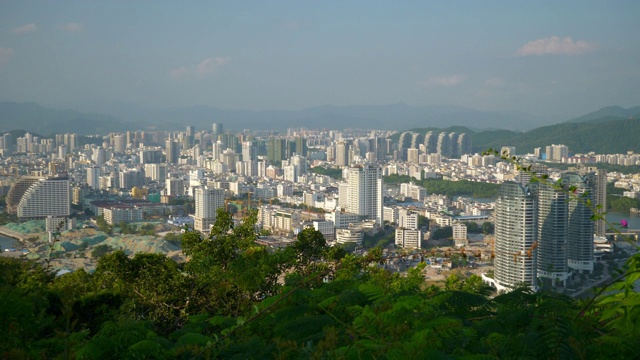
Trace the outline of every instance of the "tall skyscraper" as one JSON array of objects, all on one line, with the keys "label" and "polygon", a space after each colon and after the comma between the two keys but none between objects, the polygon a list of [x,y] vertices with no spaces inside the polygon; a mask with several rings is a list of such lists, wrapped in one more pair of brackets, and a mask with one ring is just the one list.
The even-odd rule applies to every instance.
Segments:
[{"label": "tall skyscraper", "polygon": [[340,141],[336,143],[336,150],[335,155],[336,159],[335,162],[337,166],[347,166],[349,165],[348,156],[349,152],[348,151],[348,146],[345,142],[341,141]]},{"label": "tall skyscraper", "polygon": [[375,220],[378,225],[383,224],[383,189],[382,170],[379,166],[373,165],[361,165],[348,168],[347,173],[348,192],[347,193],[347,211],[353,213]]},{"label": "tall skyscraper", "polygon": [[151,181],[155,181],[164,182],[167,176],[167,168],[166,164],[160,164],[153,163],[149,164],[145,164],[145,174]]},{"label": "tall skyscraper", "polygon": [[432,154],[437,153],[437,147],[438,137],[433,131],[429,131],[425,134],[424,145],[425,145],[427,154]]},{"label": "tall skyscraper", "polygon": [[165,148],[166,156],[166,162],[170,164],[174,164],[178,162],[179,155],[179,151],[178,144],[175,140],[171,139],[167,139],[166,142],[166,150]]},{"label": "tall skyscraper", "polygon": [[407,162],[413,164],[418,164],[419,162],[419,150],[414,148],[409,148],[411,149],[407,149]]},{"label": "tall skyscraper", "polygon": [[438,135],[437,142],[437,153],[442,156],[445,157],[450,157],[451,153],[451,144],[449,134],[443,132]]},{"label": "tall skyscraper", "polygon": [[574,193],[578,198],[570,198],[568,204],[568,219],[567,252],[568,266],[571,270],[581,272],[592,272],[594,268],[593,246],[594,228],[594,223],[591,219],[593,212],[586,202],[595,203],[594,189],[596,188],[596,175],[592,173],[581,176],[576,173],[566,173],[561,176],[566,187],[575,187]]},{"label": "tall skyscraper", "polygon": [[73,151],[78,145],[78,135],[74,133],[67,133],[65,134],[64,135],[64,142],[67,147],[69,151]]},{"label": "tall skyscraper", "polygon": [[184,149],[189,149],[193,147],[194,146],[195,132],[195,127],[190,125],[189,124],[186,128],[184,142]]},{"label": "tall skyscraper", "polygon": [[3,135],[4,143],[3,148],[4,152],[3,152],[5,156],[11,154],[13,147],[13,137],[11,133],[6,133]]},{"label": "tall skyscraper", "polygon": [[222,134],[223,132],[223,124],[221,123],[213,123],[212,126],[212,142],[214,142],[215,143],[218,139],[218,135]]},{"label": "tall skyscraper", "polygon": [[523,285],[529,285],[533,290],[537,289],[537,250],[534,245],[537,239],[537,208],[536,195],[530,188],[514,182],[505,182],[500,186],[495,209],[495,245],[494,274],[498,291],[508,290]]},{"label": "tall skyscraper", "polygon": [[[607,199],[607,174],[606,170],[598,169],[596,173],[595,198],[596,211],[601,217],[604,212],[606,212],[607,206],[606,197]],[[604,219],[598,219],[595,223],[595,235],[603,237],[606,235],[606,223]]]},{"label": "tall skyscraper", "polygon": [[92,188],[93,189],[99,189],[100,180],[101,172],[100,167],[96,166],[89,166],[91,167],[87,167],[87,171],[86,175],[87,181],[88,186]]},{"label": "tall skyscraper", "polygon": [[287,143],[286,139],[280,138],[271,137],[267,144],[267,159],[270,161],[281,161],[286,159],[286,149]]},{"label": "tall skyscraper", "polygon": [[306,157],[308,152],[307,142],[305,138],[301,135],[300,135],[295,138],[295,153],[298,155]]},{"label": "tall skyscraper", "polygon": [[242,144],[242,160],[248,162],[257,160],[257,146],[256,146],[250,141],[244,141]]},{"label": "tall skyscraper", "polygon": [[217,215],[217,209],[224,207],[224,190],[212,188],[205,186],[203,187],[199,187],[195,189],[195,203],[194,230],[208,233],[211,228],[215,223]]},{"label": "tall skyscraper", "polygon": [[472,148],[471,141],[469,137],[466,133],[461,133],[458,138],[457,143],[457,149],[459,156],[472,153]]},{"label": "tall skyscraper", "polygon": [[452,133],[449,133],[449,148],[450,148],[448,157],[453,158],[459,158],[461,154],[459,154],[458,150],[458,146],[459,134],[454,132],[450,132]]},{"label": "tall skyscraper", "polygon": [[117,134],[113,136],[113,151],[116,153],[125,153],[126,149],[126,140],[124,135],[122,134]]},{"label": "tall skyscraper", "polygon": [[538,277],[550,280],[552,286],[556,286],[559,281],[565,284],[567,279],[570,275],[567,262],[568,209],[568,196],[564,190],[557,189],[552,186],[545,183],[540,183],[538,187],[538,256],[537,267]]}]

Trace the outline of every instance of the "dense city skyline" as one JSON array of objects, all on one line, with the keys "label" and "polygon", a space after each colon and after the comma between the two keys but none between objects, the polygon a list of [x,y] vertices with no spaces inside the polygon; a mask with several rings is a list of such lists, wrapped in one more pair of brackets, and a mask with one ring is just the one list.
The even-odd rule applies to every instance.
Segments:
[{"label": "dense city skyline", "polygon": [[205,105],[231,109],[265,110],[272,109],[299,109],[321,105],[376,105],[403,102],[413,106],[452,105],[495,111],[521,110],[544,118],[547,122],[560,121],[609,105],[637,106],[640,67],[635,60],[640,57],[638,25],[633,16],[639,11],[639,3],[569,2],[489,2],[435,3],[371,4],[362,2],[282,3],[191,3],[191,8],[177,3],[124,2],[86,3],[66,1],[62,2],[6,2],[0,15],[0,100],[28,101],[90,109],[97,104],[124,102],[154,107]]}]

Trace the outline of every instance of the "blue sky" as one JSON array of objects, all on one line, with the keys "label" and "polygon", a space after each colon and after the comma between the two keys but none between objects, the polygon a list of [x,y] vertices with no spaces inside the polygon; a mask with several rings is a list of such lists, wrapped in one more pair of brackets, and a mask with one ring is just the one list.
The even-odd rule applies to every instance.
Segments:
[{"label": "blue sky", "polygon": [[61,1],[0,1],[0,100],[33,101],[45,104],[78,104],[96,102],[126,102],[157,107],[207,105],[231,109],[298,109],[321,105],[355,105],[405,103],[416,106],[455,105],[485,110],[518,110],[560,121],[609,105],[640,106],[640,1],[413,1],[392,2],[368,1]]}]

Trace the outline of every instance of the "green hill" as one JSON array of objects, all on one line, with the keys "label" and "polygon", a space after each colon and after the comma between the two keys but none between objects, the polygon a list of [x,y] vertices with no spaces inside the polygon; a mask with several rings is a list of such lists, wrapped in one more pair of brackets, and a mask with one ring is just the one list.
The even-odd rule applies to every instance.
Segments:
[{"label": "green hill", "polygon": [[472,135],[471,139],[475,149],[498,148],[502,146],[516,146],[518,153],[533,152],[534,148],[555,144],[563,144],[569,147],[570,153],[576,153],[593,151],[597,153],[625,153],[629,151],[640,152],[640,143],[637,138],[640,133],[640,119],[622,119],[612,120],[602,119],[582,123],[571,122],[542,127],[523,133],[511,133],[503,132],[499,135],[486,136],[481,133],[476,136]]},{"label": "green hill", "polygon": [[[506,130],[498,130],[475,132],[467,128],[456,126],[442,129],[430,128],[412,129],[408,131],[424,134],[428,131],[441,132],[449,132],[468,133],[473,147],[473,152],[479,153],[489,148],[498,149],[503,146],[516,146],[518,153],[532,152],[537,147],[543,147],[554,144],[563,144],[569,147],[570,153],[580,153],[593,151],[597,153],[625,153],[629,151],[640,152],[640,141],[637,140],[640,133],[640,111],[635,116],[617,117],[607,114],[604,118],[594,119],[587,115],[571,121],[542,127],[525,132],[517,132]],[[400,132],[391,137],[394,142],[399,140]]]}]

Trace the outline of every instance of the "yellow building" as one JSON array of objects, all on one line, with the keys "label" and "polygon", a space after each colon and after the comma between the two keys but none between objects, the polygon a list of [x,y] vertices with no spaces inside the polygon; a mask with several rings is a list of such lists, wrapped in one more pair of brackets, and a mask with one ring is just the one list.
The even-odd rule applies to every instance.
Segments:
[{"label": "yellow building", "polygon": [[148,195],[148,189],[144,188],[136,187],[134,186],[131,191],[131,196],[136,199],[146,199],[146,198]]}]

